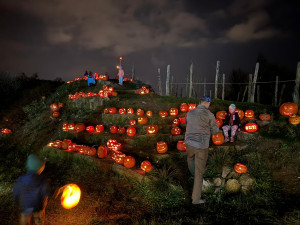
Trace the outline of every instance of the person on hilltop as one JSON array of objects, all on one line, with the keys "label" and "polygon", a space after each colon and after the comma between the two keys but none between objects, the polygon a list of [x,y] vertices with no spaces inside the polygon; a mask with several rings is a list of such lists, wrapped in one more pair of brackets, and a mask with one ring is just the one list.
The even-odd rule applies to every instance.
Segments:
[{"label": "person on hilltop", "polygon": [[239,113],[234,110],[236,110],[236,106],[233,104],[232,103],[229,107],[228,113],[223,121],[223,125],[222,128],[224,135],[225,139],[225,143],[229,141],[229,130],[231,130],[230,142],[234,143],[234,137],[237,131],[241,126],[241,123],[240,118],[238,114]]},{"label": "person on hilltop", "polygon": [[95,77],[93,73],[91,72],[90,71],[87,81],[88,81],[88,85],[90,88],[91,85],[95,85],[96,84],[95,79]]},{"label": "person on hilltop", "polygon": [[187,152],[187,161],[189,170],[194,177],[194,180],[192,196],[192,204],[201,204],[205,203],[205,200],[201,198],[203,178],[203,174],[205,170],[208,156],[208,150],[210,138],[211,134],[216,134],[219,132],[219,128],[216,123],[216,119],[213,113],[208,110],[211,101],[209,97],[204,97],[200,98],[200,103],[195,109],[188,112],[187,117],[187,123],[185,137],[185,141]]},{"label": "person on hilltop", "polygon": [[36,155],[32,154],[28,156],[26,164],[27,173],[23,176],[18,178],[16,183],[13,189],[13,194],[15,199],[19,206],[21,211],[20,224],[23,225],[32,224],[39,225],[44,223],[45,215],[45,208],[47,204],[50,193],[50,189],[47,181],[40,175],[43,171],[45,167],[45,162],[39,159]]},{"label": "person on hilltop", "polygon": [[119,80],[119,85],[123,85],[124,71],[121,65],[119,68],[118,74]]}]

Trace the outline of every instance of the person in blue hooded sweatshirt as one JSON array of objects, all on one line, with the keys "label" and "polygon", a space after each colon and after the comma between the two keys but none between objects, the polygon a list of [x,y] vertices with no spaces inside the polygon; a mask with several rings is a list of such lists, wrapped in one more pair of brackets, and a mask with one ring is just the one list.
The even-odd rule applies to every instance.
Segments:
[{"label": "person in blue hooded sweatshirt", "polygon": [[28,156],[26,164],[27,173],[23,176],[18,178],[13,190],[14,197],[20,208],[21,212],[20,224],[24,225],[29,224],[34,224],[39,225],[44,223],[45,213],[45,208],[47,204],[50,193],[50,189],[47,180],[40,175],[45,167],[45,162],[39,159],[36,155],[32,154]]},{"label": "person in blue hooded sweatshirt", "polygon": [[87,80],[88,82],[88,86],[91,86],[91,84],[94,85],[96,84],[95,80],[95,76],[94,75],[92,72],[90,72]]}]

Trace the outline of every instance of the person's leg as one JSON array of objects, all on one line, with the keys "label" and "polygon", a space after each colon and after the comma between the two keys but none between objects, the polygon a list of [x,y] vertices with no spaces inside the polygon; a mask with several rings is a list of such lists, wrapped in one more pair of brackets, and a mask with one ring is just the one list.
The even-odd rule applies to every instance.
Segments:
[{"label": "person's leg", "polygon": [[195,173],[195,148],[191,146],[186,145],[187,157],[187,161],[189,170],[192,175],[196,174]]},{"label": "person's leg", "polygon": [[238,126],[237,125],[233,125],[231,128],[231,136],[230,141],[233,142],[234,142],[234,137],[238,128]]},{"label": "person's leg", "polygon": [[20,220],[20,225],[26,225],[31,224],[31,221],[30,223],[32,215],[33,214],[27,214],[21,213]]},{"label": "person's leg", "polygon": [[34,212],[33,215],[33,220],[35,225],[40,225],[44,224],[42,216],[42,213],[40,212]]},{"label": "person's leg", "polygon": [[204,171],[205,173],[206,164],[208,156],[208,149],[199,149],[195,154],[195,174],[193,190],[192,197],[193,203],[196,204],[200,202],[202,191],[203,177]]},{"label": "person's leg", "polygon": [[224,125],[222,128],[224,135],[225,139],[225,143],[229,141],[228,135],[229,129],[230,131],[230,126],[228,125]]}]

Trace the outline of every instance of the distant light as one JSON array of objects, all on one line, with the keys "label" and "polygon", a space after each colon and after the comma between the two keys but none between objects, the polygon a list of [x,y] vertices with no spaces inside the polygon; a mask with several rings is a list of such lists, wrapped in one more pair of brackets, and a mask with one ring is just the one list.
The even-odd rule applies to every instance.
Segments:
[{"label": "distant light", "polygon": [[119,57],[119,60],[122,61],[123,59],[123,57]]}]

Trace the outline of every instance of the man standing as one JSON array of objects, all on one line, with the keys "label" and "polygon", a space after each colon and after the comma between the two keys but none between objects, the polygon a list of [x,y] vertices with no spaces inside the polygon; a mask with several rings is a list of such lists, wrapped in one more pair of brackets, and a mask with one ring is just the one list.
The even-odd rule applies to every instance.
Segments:
[{"label": "man standing", "polygon": [[120,66],[118,74],[119,80],[119,85],[123,85],[124,70],[123,70],[122,66]]},{"label": "man standing", "polygon": [[208,110],[211,101],[209,97],[202,97],[198,106],[187,114],[187,124],[185,137],[185,141],[187,152],[187,159],[188,167],[190,171],[194,176],[194,181],[192,197],[192,204],[201,204],[205,203],[205,199],[201,199],[202,186],[203,180],[203,174],[205,170],[206,166],[206,162],[208,157],[208,150],[210,138],[211,134],[216,134],[219,132],[219,128],[216,123],[216,119],[214,115]]}]

